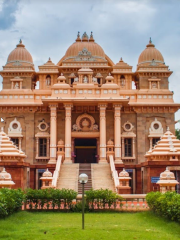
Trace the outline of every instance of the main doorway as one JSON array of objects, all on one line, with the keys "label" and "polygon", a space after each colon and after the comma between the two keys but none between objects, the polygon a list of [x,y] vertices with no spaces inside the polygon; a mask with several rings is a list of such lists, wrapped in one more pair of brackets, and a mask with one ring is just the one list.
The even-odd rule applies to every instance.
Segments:
[{"label": "main doorway", "polygon": [[93,138],[77,138],[74,140],[75,154],[75,163],[94,163],[98,162],[96,161],[97,157],[96,158],[97,152],[97,140]]}]

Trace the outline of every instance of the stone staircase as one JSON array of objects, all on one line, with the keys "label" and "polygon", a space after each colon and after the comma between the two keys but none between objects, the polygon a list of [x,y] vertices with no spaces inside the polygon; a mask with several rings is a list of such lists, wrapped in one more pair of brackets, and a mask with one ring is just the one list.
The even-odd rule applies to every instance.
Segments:
[{"label": "stone staircase", "polygon": [[81,164],[62,164],[61,166],[60,173],[57,184],[57,189],[61,189],[64,188],[68,189],[72,189],[78,192],[78,194],[82,194],[82,185],[79,183],[78,178],[81,173],[84,173],[88,175],[88,181],[85,185],[85,191],[90,189],[93,188],[94,190],[99,189],[101,188],[106,189],[106,188],[115,192],[114,182],[113,181],[111,173],[109,164],[89,164],[83,163]]},{"label": "stone staircase", "polygon": [[110,167],[108,163],[106,164],[91,164],[92,183],[92,187],[94,190],[102,188],[103,189],[108,189],[113,191],[114,192],[115,192],[115,188],[113,179],[112,178]]},{"label": "stone staircase", "polygon": [[61,189],[64,188],[68,189],[72,189],[76,191],[78,191],[78,184],[79,168],[79,164],[62,164],[61,167],[59,176],[57,184],[57,189]]},{"label": "stone staircase", "polygon": [[[92,188],[92,184],[91,171],[91,164],[81,163],[83,164],[79,164],[79,175],[82,173],[84,173],[88,175],[88,181],[84,186],[84,190],[87,191],[85,190],[90,190]],[[79,180],[78,182],[78,194],[82,194],[82,184],[79,183]]]}]

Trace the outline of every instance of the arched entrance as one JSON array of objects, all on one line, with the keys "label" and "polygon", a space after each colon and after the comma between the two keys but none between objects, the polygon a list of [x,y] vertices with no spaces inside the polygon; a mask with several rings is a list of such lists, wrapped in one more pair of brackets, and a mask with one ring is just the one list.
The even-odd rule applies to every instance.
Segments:
[{"label": "arched entrance", "polygon": [[75,163],[96,163],[97,161],[97,142],[96,138],[75,138],[74,140],[75,158]]}]

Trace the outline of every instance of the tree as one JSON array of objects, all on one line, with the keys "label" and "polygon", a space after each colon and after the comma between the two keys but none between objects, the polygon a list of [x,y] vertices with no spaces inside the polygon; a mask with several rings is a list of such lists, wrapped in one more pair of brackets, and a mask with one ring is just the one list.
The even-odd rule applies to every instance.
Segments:
[{"label": "tree", "polygon": [[176,137],[180,140],[180,129],[175,129],[175,133]]}]

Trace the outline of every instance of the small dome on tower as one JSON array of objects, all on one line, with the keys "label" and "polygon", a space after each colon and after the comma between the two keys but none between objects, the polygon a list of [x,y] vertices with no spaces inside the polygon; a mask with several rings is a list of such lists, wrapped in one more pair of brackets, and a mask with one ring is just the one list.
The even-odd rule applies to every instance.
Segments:
[{"label": "small dome on tower", "polygon": [[171,171],[167,168],[169,167],[166,167],[166,170],[160,174],[160,180],[175,180],[175,176],[173,172],[169,172]]},{"label": "small dome on tower", "polygon": [[1,173],[0,171],[0,180],[7,180],[5,181],[10,180],[12,179],[10,174],[6,172],[5,168],[4,167]]},{"label": "small dome on tower", "polygon": [[114,145],[114,143],[110,138],[107,143],[107,145]]},{"label": "small dome on tower", "polygon": [[144,50],[143,51],[140,55],[138,61],[138,65],[143,64],[143,65],[147,64],[150,65],[152,63],[153,66],[153,63],[157,64],[159,63],[164,64],[164,59],[162,55],[159,50],[156,49],[154,44],[152,42],[150,37],[149,44],[146,45],[146,49]]},{"label": "small dome on tower", "polygon": [[119,173],[119,177],[125,177],[125,178],[129,177],[129,173],[125,170],[125,168],[122,169],[124,170]]},{"label": "small dome on tower", "polygon": [[17,44],[15,49],[10,53],[7,60],[7,65],[8,63],[21,62],[28,63],[33,65],[33,60],[31,55],[27,50],[25,47],[26,46],[22,43],[22,39],[21,41],[20,39],[19,44]]},{"label": "small dome on tower", "polygon": [[58,142],[58,145],[64,145],[64,142],[61,138]]},{"label": "small dome on tower", "polygon": [[52,173],[47,169],[42,175],[42,177],[52,177]]}]

